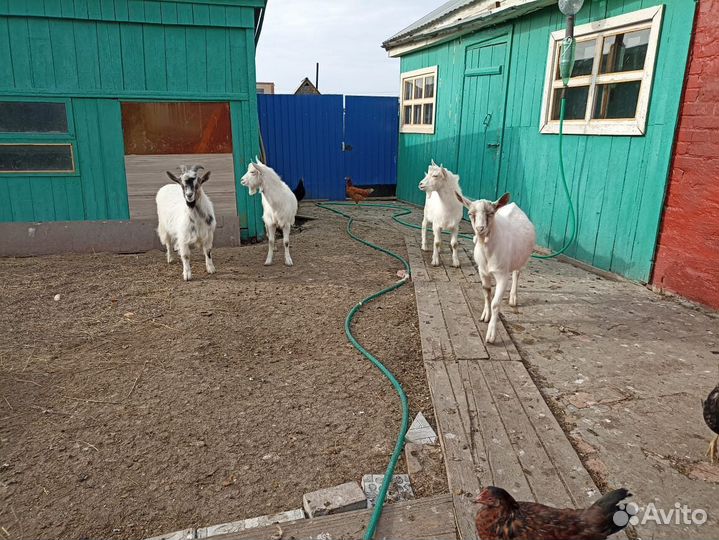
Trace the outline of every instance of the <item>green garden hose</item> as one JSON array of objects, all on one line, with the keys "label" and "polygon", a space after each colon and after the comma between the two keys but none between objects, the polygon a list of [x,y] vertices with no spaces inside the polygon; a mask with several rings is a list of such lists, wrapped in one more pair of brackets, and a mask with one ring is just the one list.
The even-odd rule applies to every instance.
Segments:
[{"label": "green garden hose", "polygon": [[570,238],[565,243],[558,251],[545,255],[532,254],[532,257],[539,259],[548,259],[556,257],[565,252],[575,240],[577,235],[575,210],[566,178],[563,155],[563,127],[565,115],[566,101],[566,97],[564,94],[561,99],[559,129],[559,167],[565,195],[566,195],[569,205],[571,232]]},{"label": "green garden hose", "polygon": [[[363,538],[367,540],[372,540],[383,509],[384,502],[405,442],[405,435],[409,426],[409,409],[407,397],[401,385],[384,364],[361,345],[352,333],[352,322],[355,316],[364,305],[402,286],[410,279],[410,267],[408,262],[401,256],[387,249],[372,243],[357,236],[352,232],[353,217],[330,206],[355,206],[355,203],[343,202],[316,203],[321,208],[331,211],[348,219],[346,230],[350,237],[359,242],[394,258],[403,264],[406,276],[399,281],[363,299],[350,310],[346,316],[344,328],[346,336],[350,342],[360,353],[374,364],[391,383],[400,398],[402,410],[402,420],[399,435],[389,463],[385,472],[384,479],[375,502],[375,506]],[[393,214],[393,220],[399,216],[409,214],[413,210],[390,204],[370,204],[362,203],[363,207],[395,209],[400,212]]]}]

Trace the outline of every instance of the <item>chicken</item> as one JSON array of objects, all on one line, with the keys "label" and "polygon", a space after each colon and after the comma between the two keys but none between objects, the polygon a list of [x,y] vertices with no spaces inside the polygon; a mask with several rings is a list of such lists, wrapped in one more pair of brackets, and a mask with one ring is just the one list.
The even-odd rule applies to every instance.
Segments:
[{"label": "chicken", "polygon": [[304,184],[304,179],[300,178],[297,185],[293,191],[293,193],[298,202],[302,201],[306,194]]},{"label": "chicken", "polygon": [[703,404],[703,417],[708,427],[717,434],[711,441],[707,453],[712,464],[719,459],[719,452],[718,448],[719,440],[719,385],[717,385],[709,394]]},{"label": "chicken", "polygon": [[374,190],[373,188],[363,189],[365,188],[358,188],[353,186],[352,181],[350,177],[346,177],[346,192],[347,196],[353,200],[357,204],[360,202],[365,200]]},{"label": "chicken", "polygon": [[536,503],[515,501],[508,492],[500,488],[491,486],[483,490],[475,502],[485,505],[478,511],[476,518],[477,532],[481,540],[604,540],[610,535],[623,529],[628,521],[628,514],[621,513],[627,520],[616,520],[623,525],[618,525],[613,518],[614,514],[623,509],[617,503],[632,495],[625,489],[617,489],[603,496],[587,509],[559,509]]}]

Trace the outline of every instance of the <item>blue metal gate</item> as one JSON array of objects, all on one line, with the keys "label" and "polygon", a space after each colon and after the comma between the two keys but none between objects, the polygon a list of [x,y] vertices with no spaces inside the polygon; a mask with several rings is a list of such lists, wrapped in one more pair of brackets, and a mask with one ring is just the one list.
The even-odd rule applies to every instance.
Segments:
[{"label": "blue metal gate", "polygon": [[388,97],[346,96],[345,104],[345,176],[350,176],[354,184],[359,186],[374,185],[396,185],[398,136],[398,99]]},{"label": "blue metal gate", "polygon": [[345,199],[345,177],[350,176],[354,184],[360,186],[391,186],[393,191],[396,180],[398,129],[398,98],[331,95],[259,95],[258,100],[260,126],[268,162],[291,188],[295,187],[300,178],[304,178],[306,198],[338,200]]}]

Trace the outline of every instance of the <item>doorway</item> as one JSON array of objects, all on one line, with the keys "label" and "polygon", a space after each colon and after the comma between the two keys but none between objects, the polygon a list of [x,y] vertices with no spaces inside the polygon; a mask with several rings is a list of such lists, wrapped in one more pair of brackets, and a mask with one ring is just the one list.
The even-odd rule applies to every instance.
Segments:
[{"label": "doorway", "polygon": [[198,164],[212,172],[211,179],[203,188],[211,199],[217,216],[238,216],[237,207],[230,113],[230,104],[226,102],[123,102],[121,106],[130,219],[156,219],[155,195],[160,187],[171,182],[164,171],[179,172],[180,165]]},{"label": "doorway", "polygon": [[462,178],[462,184],[465,194],[473,198],[492,197],[496,193],[500,161],[505,107],[508,36],[502,35],[479,43],[467,45],[465,52],[465,66],[460,127],[460,138],[458,148],[458,172]]}]

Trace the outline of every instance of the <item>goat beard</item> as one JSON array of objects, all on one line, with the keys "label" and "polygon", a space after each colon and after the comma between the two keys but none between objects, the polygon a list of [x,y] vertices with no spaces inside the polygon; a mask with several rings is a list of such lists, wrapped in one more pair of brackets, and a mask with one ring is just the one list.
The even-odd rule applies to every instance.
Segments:
[{"label": "goat beard", "polygon": [[186,201],[187,206],[191,209],[194,209],[196,205],[196,199],[191,202]]}]

